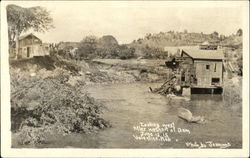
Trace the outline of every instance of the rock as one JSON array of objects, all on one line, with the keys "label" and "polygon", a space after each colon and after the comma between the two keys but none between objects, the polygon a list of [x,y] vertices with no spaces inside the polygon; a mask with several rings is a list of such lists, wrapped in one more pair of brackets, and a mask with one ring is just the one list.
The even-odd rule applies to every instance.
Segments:
[{"label": "rock", "polygon": [[31,73],[30,76],[32,77],[36,76],[36,73]]},{"label": "rock", "polygon": [[178,116],[183,119],[189,122],[191,122],[191,121],[193,117],[192,113],[188,110],[184,108],[179,108],[178,111]]},{"label": "rock", "polygon": [[79,71],[80,76],[81,75],[84,75],[83,71]]},{"label": "rock", "polygon": [[80,80],[81,82],[82,77],[80,76],[70,76],[68,81],[66,82],[72,86],[75,86]]},{"label": "rock", "polygon": [[91,73],[92,72],[86,71],[86,75],[90,75]]},{"label": "rock", "polygon": [[33,110],[37,108],[40,104],[38,101],[33,100],[29,102],[28,102],[26,106],[27,106],[26,109],[29,110]]},{"label": "rock", "polygon": [[181,86],[177,85],[175,85],[174,88],[176,91],[180,91],[181,90]]},{"label": "rock", "polygon": [[187,109],[183,108],[179,108],[178,111],[178,116],[183,119],[190,123],[201,123],[201,124],[205,123],[205,120],[203,116],[193,116],[191,112]]}]

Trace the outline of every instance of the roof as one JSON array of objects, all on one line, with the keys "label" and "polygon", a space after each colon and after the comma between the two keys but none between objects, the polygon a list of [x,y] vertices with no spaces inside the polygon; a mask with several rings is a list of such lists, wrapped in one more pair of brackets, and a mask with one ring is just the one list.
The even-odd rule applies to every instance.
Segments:
[{"label": "roof", "polygon": [[173,54],[176,54],[178,50],[180,50],[192,47],[193,48],[199,48],[199,46],[166,46],[165,48],[164,46],[164,51],[167,51]]},{"label": "roof", "polygon": [[29,34],[18,37],[20,38],[17,39],[21,40],[29,36],[32,36],[40,40],[38,37],[31,33]]},{"label": "roof", "polygon": [[212,40],[214,41],[205,41],[201,44],[200,45],[204,46],[215,45],[219,45],[217,44],[221,41],[217,40]]},{"label": "roof", "polygon": [[192,58],[198,60],[198,59],[205,60],[203,59],[214,60],[220,60],[224,59],[224,55],[222,51],[220,50],[203,50],[196,48],[189,47],[191,48],[182,49],[182,52],[181,52],[183,55],[183,51],[185,53]]},{"label": "roof", "polygon": [[202,45],[209,45],[211,44],[207,41],[206,41],[201,44]]}]

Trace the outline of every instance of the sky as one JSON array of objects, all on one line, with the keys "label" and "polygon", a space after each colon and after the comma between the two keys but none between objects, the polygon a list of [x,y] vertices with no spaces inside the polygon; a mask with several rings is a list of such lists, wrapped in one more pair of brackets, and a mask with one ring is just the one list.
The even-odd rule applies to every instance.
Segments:
[{"label": "sky", "polygon": [[188,32],[209,33],[216,31],[220,34],[229,35],[234,33],[243,26],[244,2],[239,3],[229,2],[210,2],[212,1],[200,2],[188,1],[182,2],[160,1],[154,2],[150,1],[122,2],[107,1],[109,2],[97,1],[92,2],[82,1],[76,1],[72,2],[66,1],[59,1],[21,2],[13,1],[8,4],[16,4],[23,7],[41,6],[47,8],[50,12],[53,19],[54,28],[43,34],[39,33],[34,33],[45,42],[76,41],[76,42],[82,40],[85,36],[92,35],[99,37],[106,35],[112,35],[117,39],[120,44],[129,43],[136,39],[144,37],[148,33],[153,33],[166,32],[170,30],[179,31],[188,30]]}]

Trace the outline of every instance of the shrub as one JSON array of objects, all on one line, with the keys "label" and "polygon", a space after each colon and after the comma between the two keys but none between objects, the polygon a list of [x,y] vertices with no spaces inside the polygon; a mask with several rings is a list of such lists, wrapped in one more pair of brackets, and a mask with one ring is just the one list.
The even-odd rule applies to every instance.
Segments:
[{"label": "shrub", "polygon": [[154,47],[149,47],[147,44],[146,46],[142,48],[143,58],[150,59],[166,59],[168,56],[168,52],[167,52],[160,48]]},{"label": "shrub", "polygon": [[46,71],[42,70],[38,72],[36,76],[30,77],[28,72],[19,72],[16,70],[11,69],[11,100],[12,108],[11,113],[12,131],[17,133],[20,137],[19,143],[28,144],[43,143],[46,139],[46,133],[53,133],[68,134],[74,132],[83,132],[85,133],[111,126],[108,122],[100,117],[102,105],[87,94],[84,87],[85,85],[84,81],[78,78],[73,78],[77,82],[73,85],[69,82],[70,76],[70,72],[60,68],[58,68],[53,71]]}]

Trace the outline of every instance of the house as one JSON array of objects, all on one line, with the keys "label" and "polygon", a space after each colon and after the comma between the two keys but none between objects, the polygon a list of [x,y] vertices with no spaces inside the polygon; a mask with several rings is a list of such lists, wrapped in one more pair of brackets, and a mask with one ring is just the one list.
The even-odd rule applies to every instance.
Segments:
[{"label": "house", "polygon": [[222,93],[223,79],[223,62],[224,56],[222,51],[218,50],[196,49],[198,48],[185,48],[187,49],[182,49],[181,53],[181,57],[183,61],[181,62],[180,71],[180,76],[179,80],[182,87],[190,87],[191,89],[191,94],[193,89],[208,89],[214,91],[214,90],[218,90]]},{"label": "house", "polygon": [[58,50],[61,50],[68,51],[68,52],[72,50],[73,49],[77,48],[79,44],[79,42],[59,42],[58,45]]},{"label": "house", "polygon": [[199,45],[200,49],[205,50],[217,50],[218,47],[217,44],[212,44],[207,41],[203,42],[200,46]]},{"label": "house", "polygon": [[49,46],[47,45],[43,45],[42,40],[40,39],[36,36],[31,33],[31,34],[26,35],[22,36],[19,37],[18,42],[18,51],[17,58],[31,58],[35,56],[42,56],[49,55]]},{"label": "house", "polygon": [[57,46],[59,51],[59,53],[64,53],[64,55],[66,55],[72,58],[77,56],[76,53],[77,49],[78,51],[79,42],[59,42]]}]

